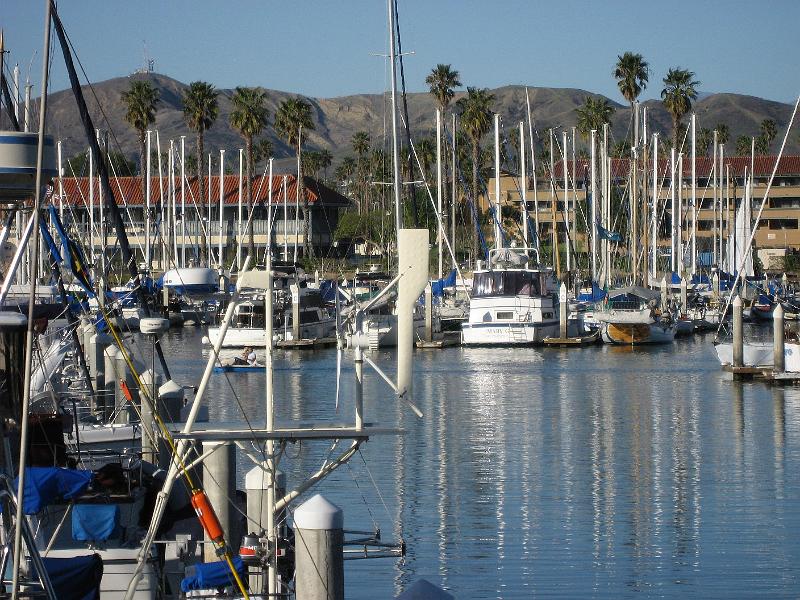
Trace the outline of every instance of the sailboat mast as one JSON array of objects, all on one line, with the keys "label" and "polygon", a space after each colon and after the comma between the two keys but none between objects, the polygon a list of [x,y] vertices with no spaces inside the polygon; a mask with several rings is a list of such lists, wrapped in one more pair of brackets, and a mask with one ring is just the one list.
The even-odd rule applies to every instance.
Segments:
[{"label": "sailboat mast", "polygon": [[220,148],[219,183],[219,217],[218,222],[219,226],[218,239],[218,263],[220,274],[221,275],[224,268],[223,251],[223,236],[224,214],[224,158],[225,150]]},{"label": "sailboat mast", "polygon": [[561,151],[562,157],[562,164],[564,188],[563,198],[565,235],[566,264],[567,280],[571,271],[570,233],[570,200],[569,177],[569,171],[567,161],[567,157],[568,139],[566,129],[562,133],[562,147]]},{"label": "sailboat mast", "polygon": [[717,185],[716,181],[717,177],[717,165],[718,136],[718,132],[715,128],[713,135],[713,158],[711,174],[712,178],[712,210],[713,218],[712,222],[713,226],[712,243],[713,241],[712,254],[712,265],[719,265],[717,250],[717,238],[718,234],[717,229]]},{"label": "sailboat mast", "polygon": [[670,154],[671,183],[670,188],[671,214],[671,243],[670,248],[671,272],[676,272],[676,230],[678,218],[677,214],[676,187],[676,149],[673,147]]},{"label": "sailboat mast", "polygon": [[391,110],[392,132],[392,149],[393,189],[395,205],[395,224],[397,233],[402,227],[403,222],[401,213],[400,190],[401,179],[400,176],[399,153],[399,146],[397,130],[397,102],[396,95],[397,91],[396,72],[396,53],[394,0],[387,0],[388,10],[388,19],[390,46],[389,56],[390,60],[391,76]]},{"label": "sailboat mast", "polygon": [[146,135],[146,155],[145,159],[146,163],[145,175],[146,179],[145,186],[145,266],[149,274],[151,267],[150,237],[151,229],[151,208],[150,204],[151,192],[151,130],[147,130]]},{"label": "sailboat mast", "polygon": [[658,210],[658,195],[659,191],[658,176],[658,134],[653,132],[653,174],[652,195],[653,199],[652,204],[651,227],[651,233],[652,240],[651,244],[652,250],[652,276],[655,280],[657,273],[657,263],[658,241],[657,232]]},{"label": "sailboat mast", "polygon": [[500,202],[501,187],[500,182],[501,177],[500,154],[500,117],[499,113],[495,113],[494,120],[495,179],[494,202],[495,206],[494,215],[494,247],[497,249],[502,247],[501,235],[502,235],[500,224],[502,216]]},{"label": "sailboat mast", "polygon": [[[44,154],[49,68],[51,15],[51,0],[45,0],[45,26],[42,59],[42,92],[40,102],[39,121],[33,213],[32,250],[33,257],[31,263],[35,270],[39,257],[40,223],[40,212],[42,201],[44,181],[42,175]],[[34,322],[37,275],[35,271],[29,282],[29,291],[25,355],[23,397],[21,410],[20,441],[18,472],[17,499],[24,498],[26,466],[27,460],[29,420],[29,408],[31,396],[31,382],[33,358]],[[19,499],[16,504],[13,555],[12,588],[12,597],[17,599],[19,591],[19,578],[22,554],[21,550],[23,510],[24,503]]]},{"label": "sailboat mast", "polygon": [[519,123],[519,142],[520,154],[519,158],[520,164],[520,182],[521,204],[521,225],[523,232],[524,247],[528,247],[528,221],[527,198],[526,156],[525,153],[525,141],[524,124],[521,120]]},{"label": "sailboat mast", "polygon": [[535,240],[537,251],[539,248],[539,234],[540,236],[539,217],[538,188],[535,147],[532,126],[532,115],[528,90],[526,87],[526,97],[527,119],[528,133],[530,148],[532,168],[533,187],[534,197],[534,208],[535,216],[534,220],[535,226]]},{"label": "sailboat mast", "polygon": [[442,130],[442,114],[441,109],[437,107],[436,112],[436,152],[437,174],[437,243],[438,265],[438,276],[440,280],[443,276],[443,268],[442,264],[443,260],[443,235],[442,226],[444,217],[442,211],[443,186],[442,169],[442,150],[441,146]]},{"label": "sailboat mast", "polygon": [[597,282],[597,208],[596,155],[596,137],[597,131],[592,128],[591,133],[590,149],[591,167],[591,222],[590,226],[591,236],[592,283]]},{"label": "sailboat mast", "polygon": [[185,136],[181,136],[180,154],[181,166],[180,170],[181,184],[181,263],[181,267],[186,267],[186,227],[187,217],[185,205],[185,191],[186,187],[185,168]]},{"label": "sailboat mast", "polygon": [[692,112],[691,119],[691,188],[692,222],[691,237],[691,274],[693,277],[696,273],[696,239],[697,217],[696,190],[696,115]]}]

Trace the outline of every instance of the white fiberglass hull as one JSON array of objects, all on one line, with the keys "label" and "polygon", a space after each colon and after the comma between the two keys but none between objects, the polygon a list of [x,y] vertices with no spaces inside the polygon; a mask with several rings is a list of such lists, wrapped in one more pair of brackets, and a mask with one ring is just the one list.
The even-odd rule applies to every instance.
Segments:
[{"label": "white fiberglass hull", "polygon": [[[743,366],[752,367],[772,367],[774,363],[774,355],[773,344],[770,342],[748,342],[743,344]],[[733,365],[733,346],[732,342],[715,344],[715,349],[721,365]],[[787,344],[786,346],[787,350],[791,344]],[[793,352],[796,354],[800,355],[800,352]]]},{"label": "white fiberglass hull", "polygon": [[537,323],[531,322],[515,322],[503,323],[499,322],[483,323],[462,323],[462,344],[467,345],[529,345],[542,344],[545,338],[558,335],[559,323],[556,319]]},{"label": "white fiberglass hull", "polygon": [[[265,330],[261,328],[237,327],[238,328],[228,328],[221,347],[243,347],[248,346],[266,348]],[[331,318],[327,320],[305,324],[300,327],[300,339],[317,339],[331,336],[335,334],[335,320]],[[291,329],[287,330],[277,330],[274,335],[274,341],[287,340],[293,340],[293,335]],[[217,342],[220,332],[220,327],[209,327],[208,332],[209,341],[213,346]]]}]

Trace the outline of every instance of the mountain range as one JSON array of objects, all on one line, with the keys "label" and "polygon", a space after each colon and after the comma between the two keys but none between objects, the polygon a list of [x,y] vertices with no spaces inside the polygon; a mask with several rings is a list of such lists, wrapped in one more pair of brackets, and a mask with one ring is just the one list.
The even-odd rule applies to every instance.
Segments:
[{"label": "mountain range", "polygon": [[[124,120],[125,106],[120,97],[134,78],[149,80],[159,91],[160,99],[154,130],[158,130],[162,151],[166,151],[170,139],[179,140],[181,135],[187,136],[187,153],[194,150],[194,134],[184,123],[181,98],[188,85],[161,74],[142,73],[84,86],[84,94],[96,127],[110,131],[111,146],[134,160],[138,158],[136,133]],[[330,150],[335,165],[345,156],[352,154],[350,139],[356,131],[367,131],[375,145],[384,143],[391,126],[388,94],[358,94],[333,98],[304,98],[311,104],[315,130],[307,132],[307,148]],[[738,135],[757,136],[762,119],[774,119],[779,132],[772,149],[776,153],[791,114],[791,105],[755,97],[730,93],[716,93],[702,96],[694,104],[699,128],[713,129],[719,124],[726,124],[730,132],[728,148],[732,148]],[[581,89],[528,87],[535,127],[541,133],[552,127],[570,127],[576,124],[576,109],[582,105],[587,96],[600,96]],[[49,95],[48,114],[48,132],[63,143],[65,156],[71,156],[86,149],[85,138],[71,90],[63,90]],[[242,139],[229,123],[233,90],[219,89],[219,117],[206,135],[206,149],[210,152],[226,149],[229,160],[242,145]],[[526,118],[525,86],[510,85],[492,90],[495,97],[493,109],[501,114],[505,135],[515,137],[518,122]],[[435,129],[435,100],[429,93],[409,93],[406,98],[413,137],[430,135]],[[277,172],[293,169],[293,150],[268,126],[263,136],[272,141]],[[641,104],[647,108],[648,127],[668,136],[671,129],[671,119],[660,101],[648,100]],[[612,135],[615,140],[624,139],[630,123],[630,106],[608,99],[616,110],[612,119]],[[274,90],[265,90],[271,122],[280,103],[296,94]],[[789,136],[786,153],[800,153],[800,137],[795,134]],[[457,92],[454,102],[465,93]]]}]

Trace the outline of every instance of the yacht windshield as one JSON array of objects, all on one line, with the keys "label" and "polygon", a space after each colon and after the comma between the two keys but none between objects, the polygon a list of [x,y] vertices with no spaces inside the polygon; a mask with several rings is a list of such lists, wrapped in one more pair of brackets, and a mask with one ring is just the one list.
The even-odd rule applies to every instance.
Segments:
[{"label": "yacht windshield", "polygon": [[513,296],[526,296],[535,297],[541,295],[540,274],[528,271],[488,271],[490,272],[475,273],[473,277],[473,288],[472,297]]}]

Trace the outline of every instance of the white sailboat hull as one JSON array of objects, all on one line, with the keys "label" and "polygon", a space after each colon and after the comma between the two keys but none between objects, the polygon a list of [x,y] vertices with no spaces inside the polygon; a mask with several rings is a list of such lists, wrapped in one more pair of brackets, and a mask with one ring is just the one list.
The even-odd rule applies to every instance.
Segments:
[{"label": "white sailboat hull", "polygon": [[[260,348],[266,348],[265,328],[236,327],[228,329],[222,343],[222,347],[241,347],[250,346]],[[305,324],[300,327],[300,339],[316,339],[329,337],[335,334],[335,319],[331,318],[323,321]],[[208,327],[208,337],[211,344],[216,344],[220,334],[220,327]],[[285,331],[277,331],[274,337],[274,341],[287,340],[293,340],[292,329]]]}]

